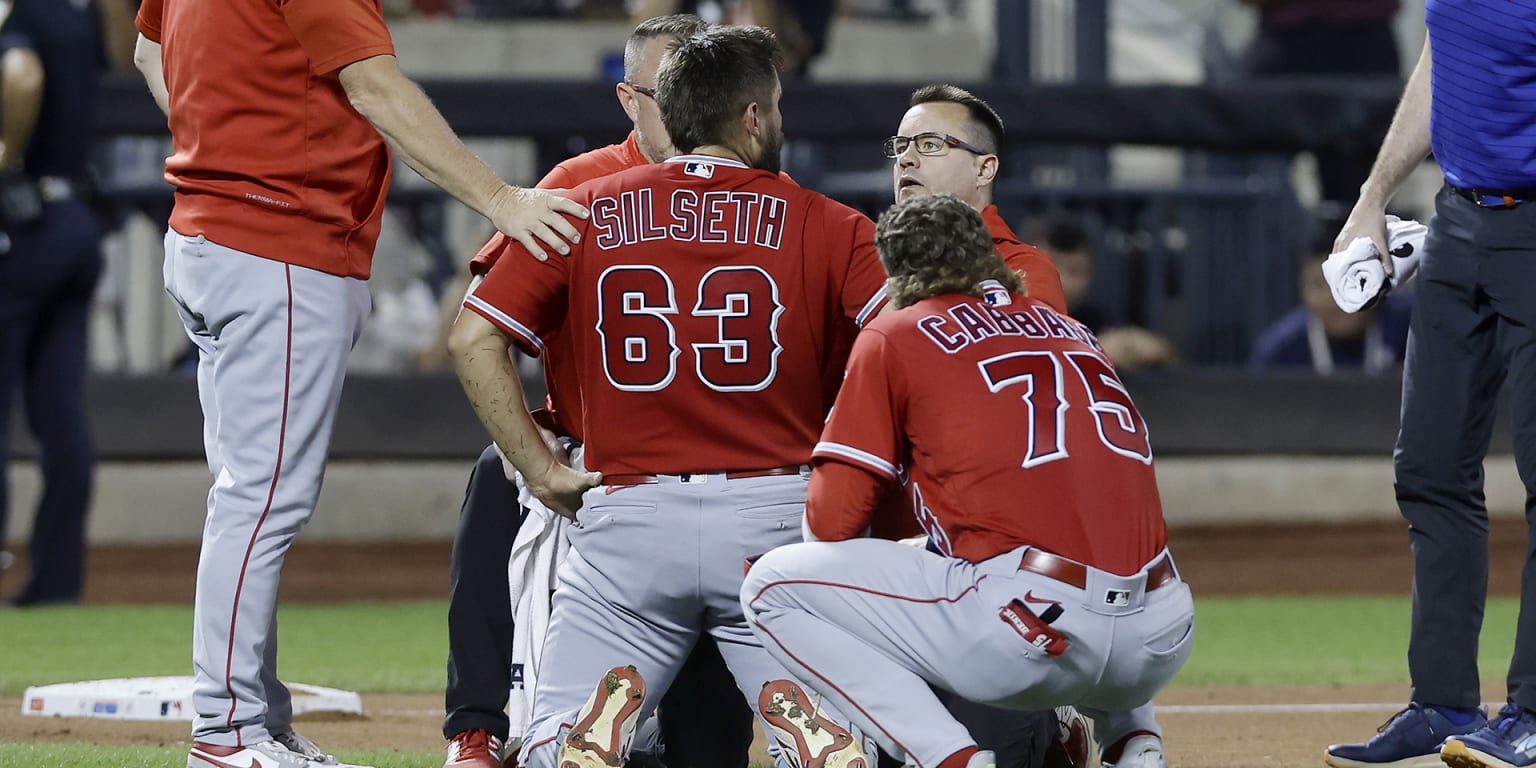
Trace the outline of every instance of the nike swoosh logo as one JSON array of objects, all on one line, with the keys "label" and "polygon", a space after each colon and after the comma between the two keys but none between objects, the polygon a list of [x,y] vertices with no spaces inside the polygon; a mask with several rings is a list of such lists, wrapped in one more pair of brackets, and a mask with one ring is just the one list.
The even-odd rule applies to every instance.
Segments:
[{"label": "nike swoosh logo", "polygon": [[217,768],[258,768],[258,761],[249,754],[244,755],[239,761],[231,762],[212,755],[192,747],[191,753],[199,759]]},{"label": "nike swoosh logo", "polygon": [[1536,746],[1536,733],[1532,733],[1524,738],[1515,748],[1515,753],[1524,753]]},{"label": "nike swoosh logo", "polygon": [[1060,604],[1060,601],[1043,598],[1037,598],[1032,595],[1032,590],[1029,590],[1023,598],[1023,600],[1027,603],[1043,605],[1056,605]]}]

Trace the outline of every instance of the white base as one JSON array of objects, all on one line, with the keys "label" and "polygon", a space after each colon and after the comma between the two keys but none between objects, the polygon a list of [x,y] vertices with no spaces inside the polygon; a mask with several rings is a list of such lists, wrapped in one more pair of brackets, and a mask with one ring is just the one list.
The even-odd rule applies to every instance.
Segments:
[{"label": "white base", "polygon": [[[193,677],[157,677],[101,680],[58,684],[27,688],[22,701],[22,714],[32,716],[84,717],[121,720],[190,722],[194,715],[192,700]],[[296,716],[307,713],[324,712],[362,715],[361,697],[354,692],[303,684],[287,683],[292,695],[293,712]]]}]

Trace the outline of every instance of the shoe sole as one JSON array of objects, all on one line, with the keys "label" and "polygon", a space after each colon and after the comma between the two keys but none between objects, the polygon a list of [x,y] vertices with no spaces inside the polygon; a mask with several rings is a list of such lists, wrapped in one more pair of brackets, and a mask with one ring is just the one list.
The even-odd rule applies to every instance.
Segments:
[{"label": "shoe sole", "polygon": [[557,765],[561,768],[619,768],[627,755],[645,696],[645,684],[636,667],[628,666],[609,670],[578,714],[578,719],[562,741]]},{"label": "shoe sole", "polygon": [[1452,768],[1519,768],[1511,764],[1480,751],[1468,747],[1460,740],[1451,738],[1442,746],[1440,757],[1443,764]]},{"label": "shoe sole", "polygon": [[1442,768],[1446,765],[1442,760],[1441,754],[1424,755],[1407,758],[1401,760],[1381,763],[1357,761],[1329,754],[1325,756],[1325,764],[1331,768]]},{"label": "shoe sole", "polygon": [[869,763],[856,741],[846,729],[823,716],[800,687],[792,682],[780,680],[766,683],[759,695],[758,708],[785,756],[794,768],[869,768]]}]

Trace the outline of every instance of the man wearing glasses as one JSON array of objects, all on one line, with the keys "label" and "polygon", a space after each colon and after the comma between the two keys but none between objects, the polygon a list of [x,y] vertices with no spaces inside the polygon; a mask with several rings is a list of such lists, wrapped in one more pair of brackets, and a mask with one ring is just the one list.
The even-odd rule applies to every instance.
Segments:
[{"label": "man wearing glasses", "polygon": [[1049,257],[1033,246],[1022,243],[1004,221],[992,200],[994,184],[1000,168],[998,153],[1003,133],[1003,122],[989,104],[961,88],[946,84],[935,84],[916,89],[896,134],[884,141],[885,156],[893,159],[894,196],[897,202],[927,194],[952,193],[981,213],[998,251],[1010,268],[1024,273],[1028,294],[1064,314],[1067,310],[1060,277]]},{"label": "man wearing glasses", "polygon": [[[514,484],[493,445],[487,447],[471,473],[453,549],[449,614],[449,653],[444,734],[449,740],[444,768],[493,768],[514,763],[520,740],[524,723],[512,724],[507,713],[510,686],[534,683],[512,679],[514,621],[509,596],[508,562],[519,532],[528,517],[526,506],[520,510],[521,478]],[[624,46],[624,80],[616,85],[616,97],[634,127],[625,141],[577,155],[556,165],[537,185],[545,189],[568,189],[609,174],[662,161],[675,154],[655,100],[654,84],[660,59],[674,44],[707,28],[707,23],[690,13],[651,18],[635,27]],[[753,714],[736,689],[712,638],[702,637],[663,700],[661,728],[668,768],[689,768],[702,765],[746,768],[753,731]],[[549,406],[538,411],[540,422],[569,447],[581,442],[581,404],[572,355],[565,343],[556,341],[543,355]],[[504,252],[508,239],[499,233],[486,244],[469,265],[476,284]]]}]

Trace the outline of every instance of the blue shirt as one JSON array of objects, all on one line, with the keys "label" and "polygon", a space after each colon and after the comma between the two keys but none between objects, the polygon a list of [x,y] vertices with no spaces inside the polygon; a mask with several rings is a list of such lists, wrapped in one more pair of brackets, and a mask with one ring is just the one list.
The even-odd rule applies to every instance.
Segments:
[{"label": "blue shirt", "polygon": [[1536,188],[1536,4],[1527,0],[1426,0],[1426,20],[1432,52],[1432,83],[1431,134],[1433,152],[1449,183],[1459,187],[1494,191]]},{"label": "blue shirt", "polygon": [[0,51],[27,47],[38,54],[44,70],[44,90],[39,118],[23,160],[25,169],[33,176],[59,176],[76,179],[85,174],[95,122],[98,77],[105,63],[98,12],[91,0],[16,0],[11,13],[0,28]]}]

